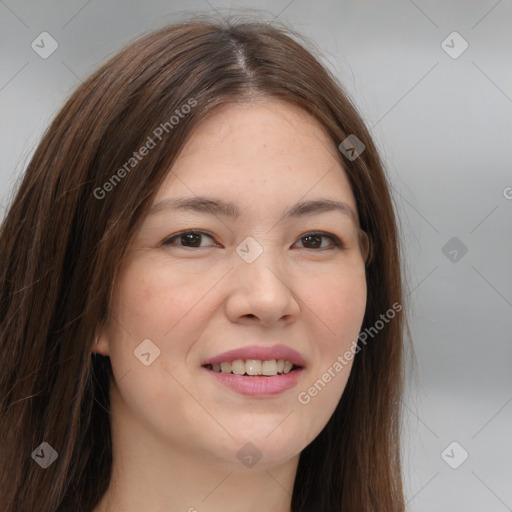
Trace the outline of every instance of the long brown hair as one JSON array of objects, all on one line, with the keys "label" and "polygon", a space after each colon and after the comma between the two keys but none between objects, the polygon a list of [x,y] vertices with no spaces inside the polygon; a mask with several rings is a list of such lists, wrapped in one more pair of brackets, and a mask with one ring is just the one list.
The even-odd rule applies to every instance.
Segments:
[{"label": "long brown hair", "polygon": [[[0,501],[3,512],[27,511],[56,512],[93,510],[108,487],[112,464],[112,449],[109,419],[109,379],[112,374],[109,357],[90,354],[97,327],[108,319],[111,294],[124,253],[145,216],[158,189],[194,127],[218,105],[262,96],[290,101],[307,111],[326,129],[336,146],[353,133],[365,146],[364,152],[356,159],[341,157],[356,198],[361,227],[370,237],[372,256],[366,265],[368,296],[362,330],[370,328],[394,304],[402,304],[401,256],[394,207],[381,161],[367,129],[341,85],[289,28],[256,20],[222,20],[195,20],[167,26],[137,39],[105,63],[72,94],[43,136],[8,209],[0,230],[0,361],[0,434],[1,438]],[[360,344],[344,394],[326,427],[301,453],[292,498],[292,512],[371,512],[396,512],[404,509],[399,442],[400,402],[403,379],[403,332],[407,322],[403,308],[396,308],[394,316],[367,343]],[[45,441],[59,454],[57,460],[45,469],[36,464],[33,453]],[[134,164],[133,155],[161,126],[161,138],[152,150]],[[168,121],[178,115],[179,122]]]}]

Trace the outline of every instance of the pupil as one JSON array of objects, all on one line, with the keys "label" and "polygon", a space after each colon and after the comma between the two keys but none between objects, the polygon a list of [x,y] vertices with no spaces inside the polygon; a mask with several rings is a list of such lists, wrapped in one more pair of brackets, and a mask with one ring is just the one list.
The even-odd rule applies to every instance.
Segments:
[{"label": "pupil", "polygon": [[186,246],[188,242],[191,242],[192,246],[197,247],[198,245],[199,244],[194,244],[194,239],[199,239],[201,235],[197,234],[190,233],[188,234],[182,235],[182,244],[183,242]]},{"label": "pupil", "polygon": [[[318,241],[322,238],[318,235],[309,235],[303,238],[305,239],[302,240],[315,239]],[[315,246],[318,246],[318,244],[315,244]],[[321,245],[321,240],[320,243]],[[306,243],[308,243],[307,241]]]}]

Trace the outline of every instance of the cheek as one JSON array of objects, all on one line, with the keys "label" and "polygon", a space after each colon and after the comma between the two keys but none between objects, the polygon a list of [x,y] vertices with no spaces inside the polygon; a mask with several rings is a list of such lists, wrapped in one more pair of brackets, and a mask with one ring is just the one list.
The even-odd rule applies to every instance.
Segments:
[{"label": "cheek", "polygon": [[153,337],[164,342],[169,338],[176,336],[186,323],[190,328],[190,322],[181,322],[185,319],[201,313],[201,299],[213,285],[214,281],[203,273],[204,278],[199,274],[191,274],[174,267],[164,266],[156,260],[146,260],[142,259],[126,267],[119,281],[113,308],[113,315],[118,321],[117,329],[123,327],[135,338]]},{"label": "cheek", "polygon": [[[335,397],[336,404],[341,396],[351,370],[358,337],[360,333],[366,308],[367,292],[365,275],[352,274],[350,278],[341,281],[341,285],[335,287],[326,301],[332,301],[333,305],[329,310],[330,316],[330,336],[325,338],[321,348],[322,353],[319,359],[323,362],[322,374]],[[330,374],[325,374],[326,369],[330,370]]]},{"label": "cheek", "polygon": [[[187,376],[183,363],[198,332],[204,327],[199,319],[204,315],[201,299],[213,285],[210,281],[160,265],[155,262],[140,261],[126,265],[118,281],[112,309],[112,320],[109,327],[109,351],[115,383],[116,400],[112,400],[112,406],[120,408],[116,411],[122,415],[134,414],[151,430],[156,429],[160,435],[192,442],[198,434],[192,430],[183,428],[184,424],[204,424],[204,411],[187,393],[183,386]],[[146,365],[138,357],[148,353],[150,364]],[[181,422],[175,421],[178,416]]]},{"label": "cheek", "polygon": [[303,414],[302,419],[309,432],[318,433],[325,425],[334,411],[342,395],[349,377],[355,355],[357,338],[360,332],[366,307],[367,291],[364,270],[355,272],[339,272],[307,296],[308,305],[312,311],[311,318],[315,319],[311,324],[309,335],[314,351],[313,362],[304,387],[298,390],[297,400]]},{"label": "cheek", "polygon": [[141,260],[124,266],[116,287],[116,292],[113,299],[111,320],[109,324],[109,352],[113,370],[116,380],[122,380],[127,373],[138,382],[142,384],[129,391],[128,396],[133,392],[135,402],[139,391],[149,392],[152,397],[151,402],[155,403],[159,390],[168,388],[169,376],[186,357],[197,330],[201,328],[201,298],[212,285],[170,268],[165,269],[153,262],[149,262]]},{"label": "cheek", "polygon": [[304,290],[304,301],[318,317],[316,324],[326,332],[328,336],[319,336],[318,340],[325,340],[327,347],[342,348],[344,344],[351,341],[353,336],[357,336],[363,320],[366,307],[367,293],[365,273],[359,269],[355,270],[348,269],[331,273],[318,280],[318,284],[314,289]]}]

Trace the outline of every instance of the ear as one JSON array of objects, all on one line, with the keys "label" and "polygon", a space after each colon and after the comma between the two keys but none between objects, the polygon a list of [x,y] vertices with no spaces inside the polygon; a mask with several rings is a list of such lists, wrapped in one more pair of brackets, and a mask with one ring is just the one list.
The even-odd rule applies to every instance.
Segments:
[{"label": "ear", "polygon": [[369,235],[361,229],[359,231],[359,241],[362,255],[366,265],[368,265],[373,258],[371,241]]},{"label": "ear", "polygon": [[109,340],[107,330],[103,327],[98,327],[96,330],[96,334],[95,339],[93,342],[92,353],[97,353],[104,356],[109,356]]}]

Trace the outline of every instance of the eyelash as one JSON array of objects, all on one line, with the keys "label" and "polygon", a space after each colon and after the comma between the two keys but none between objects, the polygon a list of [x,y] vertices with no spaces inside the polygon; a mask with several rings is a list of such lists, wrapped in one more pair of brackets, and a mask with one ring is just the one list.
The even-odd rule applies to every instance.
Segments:
[{"label": "eyelash", "polygon": [[[330,239],[333,244],[333,247],[311,249],[305,248],[306,249],[316,251],[339,249],[341,249],[344,247],[342,243],[338,237],[322,232],[318,232],[314,231],[306,233],[298,238],[301,240],[310,236],[315,236]],[[173,240],[189,234],[201,235],[209,237],[213,240],[213,235],[207,232],[198,230],[191,230],[178,233],[166,239],[161,244],[165,246],[170,246],[174,245]],[[189,247],[182,245],[178,245],[176,246],[188,249],[199,249],[202,247]]]}]

